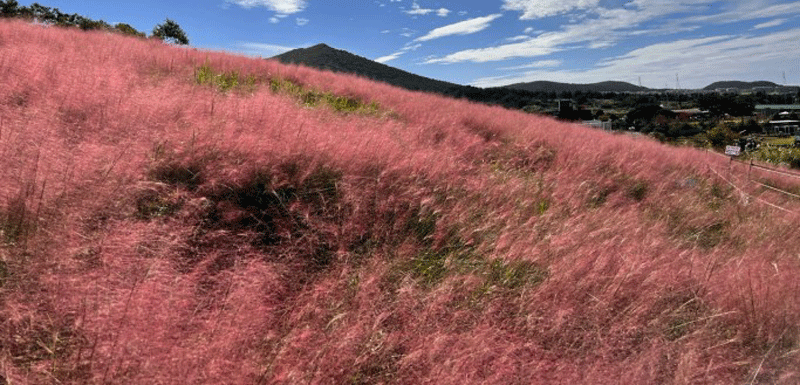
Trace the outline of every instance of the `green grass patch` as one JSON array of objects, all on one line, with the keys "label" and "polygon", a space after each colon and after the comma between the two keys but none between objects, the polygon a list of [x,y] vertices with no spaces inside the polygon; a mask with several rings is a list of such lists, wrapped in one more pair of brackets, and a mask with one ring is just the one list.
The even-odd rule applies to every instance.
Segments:
[{"label": "green grass patch", "polygon": [[642,201],[646,196],[648,192],[648,186],[647,182],[643,181],[638,181],[628,188],[628,196],[637,201]]},{"label": "green grass patch", "polygon": [[27,206],[26,201],[26,194],[22,193],[17,197],[9,200],[4,210],[0,209],[0,244],[14,245],[22,243],[25,238],[35,230],[36,224],[34,220],[34,215]]},{"label": "green grass patch", "polygon": [[270,79],[270,88],[273,92],[286,94],[295,97],[303,105],[307,107],[328,107],[335,111],[342,113],[352,113],[375,114],[380,113],[380,106],[374,102],[365,102],[356,98],[336,95],[328,92],[323,92],[312,89],[309,89],[290,80],[284,79]]},{"label": "green grass patch", "polygon": [[727,238],[727,225],[723,222],[715,222],[707,226],[699,227],[691,227],[687,229],[686,236],[689,240],[695,243],[700,247],[706,249],[714,248]]},{"label": "green grass patch", "polygon": [[505,262],[498,259],[488,264],[486,280],[486,285],[507,289],[517,289],[522,287],[527,284],[537,284],[542,282],[547,278],[548,274],[547,270],[533,263],[526,261]]},{"label": "green grass patch", "polygon": [[221,92],[227,92],[236,89],[253,91],[257,85],[258,81],[255,76],[251,75],[246,76],[242,75],[235,71],[219,73],[215,72],[209,65],[205,64],[195,71],[195,79],[198,85],[208,85],[212,86]]},{"label": "green grass patch", "polygon": [[153,192],[149,192],[136,199],[136,209],[135,216],[139,219],[147,220],[162,217],[170,216],[176,213],[182,206],[182,202],[172,200],[166,197],[161,196]]},{"label": "green grass patch", "polygon": [[535,203],[535,206],[536,214],[541,215],[545,214],[547,212],[551,205],[551,201],[550,200],[546,198],[542,198]]},{"label": "green grass patch", "polygon": [[796,169],[800,169],[800,148],[796,148],[772,145],[762,145],[759,150],[753,153],[753,158],[757,160],[777,164],[783,164]]},{"label": "green grass patch", "polygon": [[0,261],[0,287],[1,289],[10,276],[11,275],[10,270],[6,262],[1,260]]},{"label": "green grass patch", "polygon": [[444,277],[448,271],[447,264],[447,260],[450,254],[432,251],[426,251],[411,260],[410,267],[410,272],[415,279],[425,285],[429,286],[439,283]]},{"label": "green grass patch", "polygon": [[767,137],[762,139],[762,143],[767,145],[780,146],[790,146],[794,144],[794,137]]},{"label": "green grass patch", "polygon": [[427,287],[431,287],[441,283],[448,275],[466,275],[473,274],[483,277],[485,283],[472,295],[473,299],[478,299],[497,291],[510,291],[517,290],[528,285],[536,285],[544,281],[550,275],[547,269],[534,263],[526,261],[520,261],[506,262],[498,259],[490,261],[476,255],[471,247],[464,246],[436,251],[430,250],[423,251],[410,261],[404,268],[417,282]]},{"label": "green grass patch", "polygon": [[414,236],[419,243],[430,246],[432,242],[432,236],[434,235],[436,228],[436,223],[438,219],[438,215],[433,212],[427,211],[423,208],[421,208],[412,214],[406,223],[405,229],[407,234]]},{"label": "green grass patch", "polygon": [[[380,106],[374,102],[365,102],[357,98],[342,96],[307,88],[297,83],[287,79],[273,78],[268,81],[271,92],[286,94],[294,97],[303,105],[307,107],[327,107],[342,113],[364,113],[371,114],[380,112]],[[220,92],[226,92],[235,90],[251,92],[261,85],[263,81],[252,75],[243,75],[235,71],[223,72],[216,71],[207,63],[195,69],[195,80],[197,84],[211,86]]]}]

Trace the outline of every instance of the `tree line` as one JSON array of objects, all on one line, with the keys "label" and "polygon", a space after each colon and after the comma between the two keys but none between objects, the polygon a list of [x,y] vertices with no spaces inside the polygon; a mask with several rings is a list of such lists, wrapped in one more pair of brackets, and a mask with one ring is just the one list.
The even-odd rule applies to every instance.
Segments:
[{"label": "tree line", "polygon": [[[118,23],[113,26],[102,20],[94,20],[76,13],[70,14],[64,13],[57,8],[53,8],[34,3],[29,6],[20,6],[16,0],[0,0],[0,17],[9,18],[18,18],[61,27],[79,28],[83,30],[104,30],[142,38],[147,37],[145,33],[139,31],[127,23]],[[189,40],[182,28],[174,21],[167,18],[165,22],[155,26],[150,37],[175,44],[184,45],[189,44]]]}]

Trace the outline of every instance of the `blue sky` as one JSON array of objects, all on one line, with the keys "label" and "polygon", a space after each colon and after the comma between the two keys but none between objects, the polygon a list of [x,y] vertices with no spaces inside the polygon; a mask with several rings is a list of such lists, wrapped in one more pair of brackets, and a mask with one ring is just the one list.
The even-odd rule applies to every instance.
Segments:
[{"label": "blue sky", "polygon": [[131,2],[96,0],[40,0],[41,4],[113,23],[124,22],[148,33],[167,17],[179,23],[190,39],[191,45],[200,49],[221,50],[255,56],[271,57],[287,50],[322,43],[427,77],[484,87],[539,80],[579,83],[619,80],[654,88],[700,88],[719,80],[765,80],[793,85],[800,84],[800,1],[762,0],[737,1],[687,0],[376,0],[351,1],[309,0],[142,0]]}]

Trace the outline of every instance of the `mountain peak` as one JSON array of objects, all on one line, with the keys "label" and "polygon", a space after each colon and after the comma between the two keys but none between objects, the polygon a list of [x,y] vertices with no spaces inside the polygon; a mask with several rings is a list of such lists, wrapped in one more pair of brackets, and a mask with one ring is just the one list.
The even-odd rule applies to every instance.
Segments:
[{"label": "mountain peak", "polygon": [[324,43],[320,43],[313,46],[306,48],[306,50],[323,50],[321,49],[328,50],[334,50],[333,48]]},{"label": "mountain peak", "polygon": [[452,88],[462,87],[455,84],[419,76],[348,52],[331,47],[322,43],[310,47],[293,50],[271,58],[289,64],[300,64],[314,68],[338,72],[349,73],[408,89],[432,92],[443,93]]}]

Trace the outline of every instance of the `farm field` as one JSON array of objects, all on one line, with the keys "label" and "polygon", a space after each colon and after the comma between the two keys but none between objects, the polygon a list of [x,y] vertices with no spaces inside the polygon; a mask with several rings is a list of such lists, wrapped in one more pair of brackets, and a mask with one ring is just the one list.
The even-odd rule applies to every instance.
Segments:
[{"label": "farm field", "polygon": [[[800,382],[800,200],[746,181],[747,167],[701,150],[666,146],[645,137],[603,132],[524,113],[400,89],[356,77],[227,54],[175,47],[156,41],[0,20],[0,384],[183,384],[553,384],[795,384]],[[796,192],[800,181],[790,176],[764,172],[750,176],[768,185]]]},{"label": "farm field", "polygon": [[764,138],[763,139],[763,143],[770,145],[777,146],[792,146],[794,143],[794,138],[792,137],[766,137]]}]

